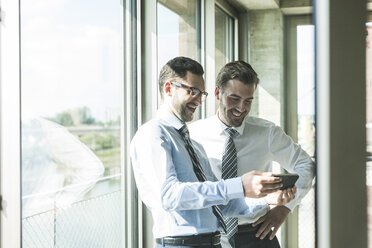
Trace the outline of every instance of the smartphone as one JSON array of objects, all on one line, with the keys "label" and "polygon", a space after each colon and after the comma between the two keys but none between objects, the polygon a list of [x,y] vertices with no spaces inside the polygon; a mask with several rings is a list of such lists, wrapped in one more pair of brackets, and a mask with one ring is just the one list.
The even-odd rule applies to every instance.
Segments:
[{"label": "smartphone", "polygon": [[299,177],[299,175],[297,174],[273,174],[274,177],[280,177],[282,181],[283,186],[279,189],[282,189],[280,190],[293,187],[295,183]]}]

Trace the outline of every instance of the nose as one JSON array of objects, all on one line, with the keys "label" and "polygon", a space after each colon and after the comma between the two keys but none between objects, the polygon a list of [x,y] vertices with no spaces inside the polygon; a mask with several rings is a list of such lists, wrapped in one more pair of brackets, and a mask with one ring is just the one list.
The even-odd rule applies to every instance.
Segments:
[{"label": "nose", "polygon": [[239,102],[236,107],[236,109],[240,111],[241,112],[243,112],[245,110],[244,101],[239,101]]}]

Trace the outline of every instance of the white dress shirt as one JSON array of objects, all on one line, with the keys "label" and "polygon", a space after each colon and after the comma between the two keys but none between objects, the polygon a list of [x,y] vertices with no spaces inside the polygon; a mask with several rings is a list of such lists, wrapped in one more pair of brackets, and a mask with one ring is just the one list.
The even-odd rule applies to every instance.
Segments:
[{"label": "white dress shirt", "polygon": [[[241,126],[234,128],[240,133],[233,138],[236,147],[238,160],[238,177],[251,170],[262,171],[272,171],[272,161],[277,162],[290,173],[296,173],[300,176],[296,183],[297,191],[295,199],[285,205],[292,211],[295,207],[306,194],[310,190],[314,176],[314,163],[305,151],[288,136],[284,132],[280,127],[269,121],[254,117],[247,116]],[[224,130],[227,126],[215,115],[212,117],[197,121],[189,125],[190,134],[192,138],[203,145],[208,157],[213,171],[217,178],[221,179],[222,158],[226,136]],[[269,211],[270,207],[266,204],[266,208],[257,208],[258,212],[247,217],[239,219],[239,224],[252,223]],[[246,201],[253,205],[256,200],[260,204],[262,204],[259,199],[252,199],[246,198]]]},{"label": "white dress shirt", "polygon": [[199,182],[193,170],[192,162],[182,137],[178,131],[184,124],[176,117],[163,108],[158,111],[158,117],[141,126],[132,140],[130,150],[131,160],[138,190],[142,200],[152,213],[154,224],[153,231],[155,238],[170,236],[180,236],[214,232],[218,230],[218,221],[212,211],[212,205],[219,205],[224,216],[232,216],[241,217],[256,213],[263,206],[257,205],[247,206],[245,201],[241,178],[239,177],[231,179],[218,181],[211,170],[206,153],[200,145],[192,141],[201,166],[208,181]]}]

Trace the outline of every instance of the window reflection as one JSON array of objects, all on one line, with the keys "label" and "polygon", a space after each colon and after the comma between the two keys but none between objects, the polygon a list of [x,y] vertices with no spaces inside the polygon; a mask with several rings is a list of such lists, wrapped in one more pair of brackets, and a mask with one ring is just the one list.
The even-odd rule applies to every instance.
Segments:
[{"label": "window reflection", "polygon": [[234,23],[234,19],[226,13],[223,10],[216,6],[215,11],[215,72],[217,76],[219,71],[227,62],[234,60],[233,52],[234,50],[234,35],[233,31]]},{"label": "window reflection", "polygon": [[158,25],[157,23],[158,53],[158,72],[163,67],[168,60],[178,56],[184,56],[189,57],[200,62],[200,3],[196,0],[183,1],[173,0],[159,0],[157,6],[157,17]]},{"label": "window reflection", "polygon": [[120,128],[123,75],[123,37],[122,26],[123,20],[119,1],[106,1],[94,0],[89,2],[68,0],[64,1],[37,1],[21,1],[21,63],[22,175],[22,247],[121,247],[121,195],[120,191],[121,179],[121,148]]}]

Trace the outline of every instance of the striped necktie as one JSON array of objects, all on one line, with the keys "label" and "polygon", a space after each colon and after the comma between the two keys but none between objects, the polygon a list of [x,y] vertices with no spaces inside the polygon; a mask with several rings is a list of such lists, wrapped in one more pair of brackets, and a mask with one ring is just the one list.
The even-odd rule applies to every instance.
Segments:
[{"label": "striped necktie", "polygon": [[[227,138],[225,144],[225,150],[222,159],[222,177],[223,179],[227,179],[237,177],[237,154],[233,139],[234,135],[238,132],[237,131],[231,128],[227,128],[224,130],[227,136]],[[225,219],[226,227],[226,235],[229,239],[234,236],[238,229],[238,219],[233,217],[231,218],[227,218]]]},{"label": "striped necktie", "polygon": [[[186,125],[183,125],[178,131],[181,135],[185,143],[185,146],[187,150],[192,161],[193,169],[196,176],[200,182],[208,181],[203,171],[190,139],[188,130]],[[224,221],[224,218],[221,211],[219,207],[215,205],[216,206],[212,206],[212,210],[214,214],[219,221],[225,232],[226,232],[226,225]]]}]

